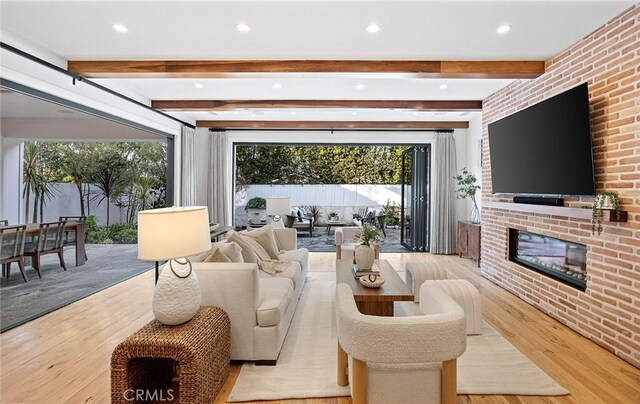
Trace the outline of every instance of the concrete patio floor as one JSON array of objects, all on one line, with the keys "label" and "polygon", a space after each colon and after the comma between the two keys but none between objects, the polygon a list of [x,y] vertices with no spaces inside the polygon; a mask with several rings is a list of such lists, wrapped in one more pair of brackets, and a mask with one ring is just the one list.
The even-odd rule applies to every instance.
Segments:
[{"label": "concrete patio floor", "polygon": [[36,271],[30,265],[26,265],[28,282],[23,282],[17,263],[12,265],[10,278],[1,278],[0,283],[0,323],[1,331],[5,331],[18,325],[69,304],[153,268],[154,262],[145,262],[137,260],[137,244],[122,244],[104,245],[88,244],[86,248],[88,259],[84,265],[75,267],[75,249],[67,248],[64,254],[67,272],[60,267],[57,254],[46,255],[42,257],[42,278],[38,278]]}]

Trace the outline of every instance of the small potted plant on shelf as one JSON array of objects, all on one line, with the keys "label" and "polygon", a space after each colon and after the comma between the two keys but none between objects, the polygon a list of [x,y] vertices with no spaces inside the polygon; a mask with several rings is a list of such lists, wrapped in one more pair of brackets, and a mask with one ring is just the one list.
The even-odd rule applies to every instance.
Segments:
[{"label": "small potted plant on shelf", "polygon": [[473,202],[473,206],[470,218],[471,223],[477,224],[481,222],[480,214],[475,197],[477,192],[480,188],[480,186],[476,185],[477,178],[464,167],[461,171],[461,173],[454,178],[457,182],[458,189],[457,190],[457,198],[460,199],[470,198]]},{"label": "small potted plant on shelf", "polygon": [[592,208],[592,234],[596,234],[600,235],[603,229],[602,226],[603,210],[609,210],[614,211],[618,220],[620,220],[620,207],[618,194],[614,192],[604,191],[596,195]]},{"label": "small potted plant on shelf", "polygon": [[375,253],[374,246],[380,243],[381,239],[381,233],[379,229],[372,225],[364,225],[357,240],[362,244],[355,249],[355,259],[358,270],[367,270],[372,268],[375,258]]}]

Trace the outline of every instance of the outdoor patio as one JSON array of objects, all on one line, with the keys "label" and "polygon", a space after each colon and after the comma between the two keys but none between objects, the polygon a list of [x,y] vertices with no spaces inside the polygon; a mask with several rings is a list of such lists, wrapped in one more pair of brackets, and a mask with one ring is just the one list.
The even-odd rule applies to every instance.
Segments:
[{"label": "outdoor patio", "polygon": [[61,268],[56,254],[43,255],[42,260],[42,278],[38,278],[36,271],[30,265],[26,266],[28,282],[24,283],[16,263],[12,264],[11,277],[7,279],[3,277],[0,281],[0,323],[1,331],[5,331],[32,319],[36,318],[153,268],[153,262],[142,262],[137,259],[137,244],[87,244],[86,248],[88,259],[84,265],[75,267],[75,252],[73,248],[66,249],[64,254],[67,272]]},{"label": "outdoor patio", "polygon": [[[313,237],[309,237],[308,233],[298,233],[298,247],[307,249],[312,252],[336,252],[335,241],[335,229],[332,228],[329,236],[325,227],[314,227]],[[380,246],[381,252],[407,252],[409,251],[400,244],[400,229],[385,229],[386,233],[386,236]]]}]

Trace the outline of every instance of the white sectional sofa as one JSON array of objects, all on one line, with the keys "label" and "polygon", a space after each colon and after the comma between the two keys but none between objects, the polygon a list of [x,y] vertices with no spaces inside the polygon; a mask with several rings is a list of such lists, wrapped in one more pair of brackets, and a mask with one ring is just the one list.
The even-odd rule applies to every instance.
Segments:
[{"label": "white sectional sofa", "polygon": [[202,305],[220,307],[229,315],[231,322],[231,359],[254,361],[258,364],[267,365],[274,365],[278,357],[307,277],[308,267],[308,252],[305,248],[297,249],[297,229],[274,229],[279,248],[285,252],[278,255],[279,260],[298,263],[275,275],[270,275],[260,270],[256,263],[193,262],[193,266],[199,282],[202,296]]}]

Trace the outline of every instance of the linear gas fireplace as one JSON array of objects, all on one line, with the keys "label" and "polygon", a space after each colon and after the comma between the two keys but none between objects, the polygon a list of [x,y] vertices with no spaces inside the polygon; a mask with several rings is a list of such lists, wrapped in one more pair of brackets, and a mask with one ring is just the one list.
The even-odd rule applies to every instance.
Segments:
[{"label": "linear gas fireplace", "polygon": [[586,249],[585,245],[515,229],[509,229],[509,260],[519,264],[583,291],[586,290]]}]

